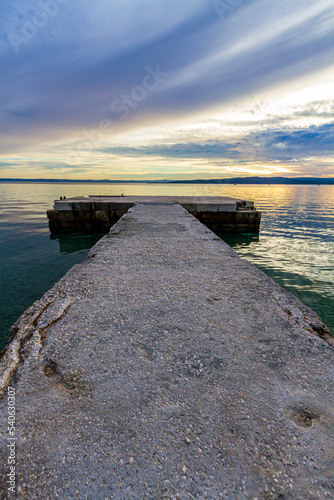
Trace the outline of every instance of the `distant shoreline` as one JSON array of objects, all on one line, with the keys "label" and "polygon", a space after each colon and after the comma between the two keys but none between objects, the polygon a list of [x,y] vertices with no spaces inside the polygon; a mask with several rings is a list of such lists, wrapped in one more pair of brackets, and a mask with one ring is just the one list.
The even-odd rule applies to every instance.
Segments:
[{"label": "distant shoreline", "polygon": [[0,183],[48,183],[71,184],[79,183],[82,184],[217,184],[240,184],[275,185],[279,184],[288,185],[334,185],[334,178],[318,178],[302,177],[296,178],[274,177],[270,178],[254,177],[236,178],[210,179],[176,180],[103,180],[57,179],[26,179],[4,178],[0,178]]}]

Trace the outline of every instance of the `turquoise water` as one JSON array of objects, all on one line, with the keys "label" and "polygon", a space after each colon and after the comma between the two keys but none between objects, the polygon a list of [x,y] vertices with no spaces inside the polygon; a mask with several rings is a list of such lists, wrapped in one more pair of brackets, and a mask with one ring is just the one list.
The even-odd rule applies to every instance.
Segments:
[{"label": "turquoise water", "polygon": [[96,194],[186,195],[239,197],[254,200],[257,207],[262,213],[261,231],[259,235],[247,234],[221,234],[222,238],[236,249],[239,254],[253,263],[318,313],[325,323],[334,331],[334,186],[206,185],[165,185],[143,184],[139,185],[83,184],[42,184],[0,183],[0,348],[6,344],[10,327],[23,312],[59,280],[72,265],[85,259],[88,250],[102,235],[69,234],[56,238],[50,236],[45,210],[52,208],[53,201],[63,195],[69,196]]}]

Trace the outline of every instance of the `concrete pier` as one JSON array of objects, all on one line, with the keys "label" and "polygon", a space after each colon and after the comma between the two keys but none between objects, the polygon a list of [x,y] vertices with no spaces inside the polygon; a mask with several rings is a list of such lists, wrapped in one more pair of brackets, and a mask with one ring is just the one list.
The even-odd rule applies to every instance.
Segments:
[{"label": "concrete pier", "polygon": [[227,245],[179,204],[152,205],[136,204],[91,251],[86,261],[73,267],[43,298],[28,309],[13,327],[11,343],[3,355],[0,368],[2,398],[0,402],[2,471],[1,498],[9,498],[7,478],[8,438],[8,386],[15,395],[16,413],[16,498],[105,499],[317,499],[334,498],[333,475],[333,337],[317,315],[252,265],[241,258]]},{"label": "concrete pier", "polygon": [[259,232],[261,215],[254,207],[254,202],[250,201],[226,197],[153,196],[90,196],[89,198],[78,197],[54,201],[54,209],[47,212],[51,232],[57,234],[72,231],[103,231],[108,230],[114,224],[136,203],[164,203],[169,202],[178,203],[186,209],[199,220],[214,231],[241,230],[251,232]]}]

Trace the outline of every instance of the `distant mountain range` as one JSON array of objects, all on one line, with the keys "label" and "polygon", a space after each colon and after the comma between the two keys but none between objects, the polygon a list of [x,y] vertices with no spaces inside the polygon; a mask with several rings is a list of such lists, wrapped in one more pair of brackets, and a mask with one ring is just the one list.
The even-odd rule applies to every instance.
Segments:
[{"label": "distant mountain range", "polygon": [[285,184],[294,185],[298,184],[317,185],[334,185],[334,178],[296,177],[297,178],[277,177],[237,177],[235,178],[211,179],[176,180],[106,180],[83,180],[61,179],[26,179],[4,178],[0,178],[0,182],[15,182],[38,183],[93,183],[102,184],[106,183],[117,184],[152,184],[150,183],[159,184],[241,184]]},{"label": "distant mountain range", "polygon": [[238,177],[236,178],[215,179],[203,180],[202,179],[189,181],[187,180],[181,181],[167,181],[170,183],[188,183],[211,184],[316,184],[316,185],[320,184],[333,185],[334,183],[334,178],[320,178],[302,177],[296,178],[274,177]]}]

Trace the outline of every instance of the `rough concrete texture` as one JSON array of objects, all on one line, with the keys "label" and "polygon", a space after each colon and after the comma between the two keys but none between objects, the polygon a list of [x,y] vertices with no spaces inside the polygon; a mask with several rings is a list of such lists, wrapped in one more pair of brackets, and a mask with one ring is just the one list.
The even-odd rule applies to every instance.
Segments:
[{"label": "rough concrete texture", "polygon": [[3,397],[1,401],[2,498],[6,498],[7,383],[16,390],[17,426],[17,498],[66,499],[203,499],[315,499],[334,498],[333,473],[333,351],[331,334],[312,311],[282,289],[255,267],[242,259],[229,247],[179,205],[139,205],[134,206],[91,251],[88,259],[71,270],[20,318],[13,331],[14,337],[1,362]]}]

